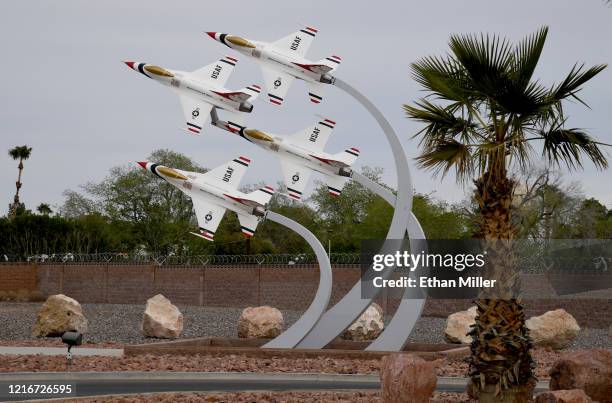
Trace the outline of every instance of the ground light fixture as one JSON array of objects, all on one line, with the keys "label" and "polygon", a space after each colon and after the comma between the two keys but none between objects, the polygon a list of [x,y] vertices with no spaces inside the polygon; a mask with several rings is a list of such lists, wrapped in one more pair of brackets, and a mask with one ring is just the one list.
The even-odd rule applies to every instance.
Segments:
[{"label": "ground light fixture", "polygon": [[68,346],[67,355],[66,353],[66,358],[69,364],[70,364],[72,360],[72,356],[71,349],[74,346],[78,346],[82,344],[83,335],[81,333],[74,331],[67,331],[61,336],[62,342]]}]

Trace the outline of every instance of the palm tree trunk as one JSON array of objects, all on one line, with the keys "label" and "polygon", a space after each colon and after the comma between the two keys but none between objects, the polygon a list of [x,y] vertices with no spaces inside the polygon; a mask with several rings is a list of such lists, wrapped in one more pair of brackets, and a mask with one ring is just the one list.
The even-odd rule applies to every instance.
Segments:
[{"label": "palm tree trunk", "polygon": [[22,185],[21,181],[23,166],[23,160],[24,159],[20,158],[18,169],[19,170],[18,174],[18,178],[16,184],[16,191],[13,203],[10,205],[8,214],[9,218],[14,218],[17,214],[18,209],[20,204],[19,193],[20,189]]},{"label": "palm tree trunk", "polygon": [[19,204],[19,191],[22,185],[21,180],[23,168],[23,161],[21,158],[18,167],[19,172],[18,173],[18,178],[16,184],[16,193],[14,199],[15,204]]},{"label": "palm tree trunk", "polygon": [[476,182],[475,198],[479,206],[481,221],[474,237],[482,239],[487,252],[487,278],[495,279],[500,287],[495,289],[495,295],[483,291],[476,302],[477,312],[476,322],[470,333],[473,337],[469,377],[471,377],[470,394],[483,402],[491,401],[502,402],[521,402],[530,400],[534,384],[533,363],[529,351],[532,345],[526,326],[523,306],[515,297],[520,286],[515,257],[512,248],[514,230],[511,223],[512,199],[515,184],[503,173],[484,174]]}]

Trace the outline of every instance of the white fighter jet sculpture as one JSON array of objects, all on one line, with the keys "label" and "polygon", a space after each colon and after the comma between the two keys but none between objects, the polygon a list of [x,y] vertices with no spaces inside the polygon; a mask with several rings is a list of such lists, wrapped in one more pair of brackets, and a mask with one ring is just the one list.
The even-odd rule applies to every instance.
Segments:
[{"label": "white fighter jet sculpture", "polygon": [[243,234],[248,237],[253,236],[260,218],[265,216],[265,207],[274,193],[274,188],[266,186],[249,193],[240,192],[237,188],[250,163],[249,159],[241,156],[205,173],[190,172],[171,168],[149,162],[137,162],[140,166],[176,187],[191,198],[199,227],[199,233],[191,233],[206,240],[213,241],[215,233],[227,209],[233,211],[237,214]]},{"label": "white fighter jet sculpture", "polygon": [[243,122],[243,113],[250,113],[253,109],[252,101],[256,99],[262,89],[257,85],[251,85],[236,91],[229,91],[223,87],[231,74],[238,59],[228,56],[192,72],[168,70],[161,67],[140,62],[127,61],[123,62],[132,69],[154,80],[175,90],[180,99],[182,105],[188,132],[199,135],[211,112],[214,107],[227,111],[233,121]]},{"label": "white fighter jet sculpture", "polygon": [[295,200],[301,200],[304,190],[313,171],[324,175],[324,180],[331,196],[338,197],[351,174],[351,167],[358,157],[360,153],[359,149],[352,147],[335,154],[328,154],[323,150],[337,122],[322,117],[317,123],[290,136],[282,136],[270,134],[259,130],[236,125],[231,122],[213,121],[213,125],[235,133],[278,157],[280,161],[288,196]]},{"label": "white fighter jet sculpture", "polygon": [[308,83],[310,100],[317,104],[321,102],[323,97],[323,83],[329,84],[334,81],[330,74],[341,64],[341,57],[333,55],[315,62],[310,61],[304,58],[317,33],[317,29],[310,27],[306,27],[277,41],[269,43],[247,39],[239,36],[215,32],[207,32],[208,36],[243,54],[252,58],[259,63],[263,71],[264,80],[270,102],[275,105],[282,105],[285,96],[294,79],[301,79]]}]

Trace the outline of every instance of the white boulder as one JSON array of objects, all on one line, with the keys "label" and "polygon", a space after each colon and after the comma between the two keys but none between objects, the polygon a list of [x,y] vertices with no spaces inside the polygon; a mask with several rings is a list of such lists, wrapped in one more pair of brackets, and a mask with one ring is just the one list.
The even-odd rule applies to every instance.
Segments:
[{"label": "white boulder", "polygon": [[460,311],[449,315],[446,322],[445,337],[450,343],[457,343],[470,344],[472,341],[472,336],[466,335],[471,329],[471,325],[475,323],[475,319],[477,315],[477,307],[474,306],[465,311]]},{"label": "white boulder", "polygon": [[74,331],[82,333],[86,333],[88,328],[88,322],[84,315],[80,304],[74,299],[62,294],[49,296],[38,313],[37,319],[32,330],[32,335],[38,337],[55,337],[60,336],[67,331]]},{"label": "white boulder", "polygon": [[376,339],[380,334],[384,328],[384,318],[382,309],[377,303],[372,303],[361,315],[361,316],[344,331],[342,335],[343,339],[355,341],[367,341]]},{"label": "white boulder", "polygon": [[530,318],[526,321],[526,325],[530,331],[530,335],[535,344],[539,346],[548,346],[558,350],[568,347],[579,334],[580,328],[574,317],[563,309],[556,309],[558,310],[549,311],[539,316],[535,316]]},{"label": "white boulder", "polygon": [[282,331],[284,324],[283,314],[276,308],[269,306],[261,306],[259,307],[248,307],[243,310],[237,326],[238,330],[238,337],[243,338],[273,338],[279,335]]},{"label": "white boulder", "polygon": [[144,336],[158,338],[179,338],[183,329],[183,316],[176,306],[171,303],[167,298],[159,294],[147,300],[146,307],[143,318],[141,329]]}]

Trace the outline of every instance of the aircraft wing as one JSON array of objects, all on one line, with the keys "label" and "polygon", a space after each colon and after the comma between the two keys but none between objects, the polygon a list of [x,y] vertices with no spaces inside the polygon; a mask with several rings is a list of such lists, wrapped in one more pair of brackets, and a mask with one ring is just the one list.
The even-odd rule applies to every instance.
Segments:
[{"label": "aircraft wing", "polygon": [[281,156],[280,159],[284,180],[289,197],[295,200],[301,200],[305,188],[312,172],[311,169],[295,163],[287,157]]},{"label": "aircraft wing", "polygon": [[298,144],[311,151],[322,151],[327,143],[336,123],[329,119],[323,118],[316,123],[316,124],[298,132],[290,136],[290,141]]},{"label": "aircraft wing", "polygon": [[194,134],[200,134],[200,133],[210,114],[213,105],[196,99],[186,95],[179,95],[188,131]]},{"label": "aircraft wing", "polygon": [[317,29],[310,27],[305,27],[305,28],[280,39],[272,43],[272,45],[282,52],[289,53],[294,53],[302,57],[304,57],[311,45],[317,33]]},{"label": "aircraft wing", "polygon": [[229,78],[238,60],[237,58],[226,56],[217,61],[194,71],[190,73],[197,79],[202,81],[211,82],[222,88]]},{"label": "aircraft wing", "polygon": [[212,181],[216,185],[225,190],[233,190],[237,188],[246,172],[251,160],[245,157],[241,156],[234,159],[207,172],[201,176],[200,180]]},{"label": "aircraft wing", "polygon": [[199,233],[192,232],[192,234],[212,242],[216,231],[224,215],[226,209],[210,202],[200,196],[192,196],[192,201],[197,220],[198,221]]},{"label": "aircraft wing", "polygon": [[265,85],[268,92],[269,102],[278,106],[282,105],[285,96],[294,80],[294,77],[284,72],[278,71],[267,66],[262,66]]}]

